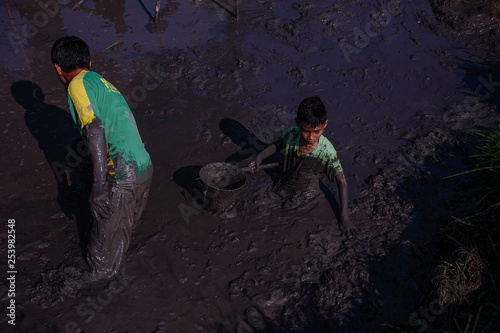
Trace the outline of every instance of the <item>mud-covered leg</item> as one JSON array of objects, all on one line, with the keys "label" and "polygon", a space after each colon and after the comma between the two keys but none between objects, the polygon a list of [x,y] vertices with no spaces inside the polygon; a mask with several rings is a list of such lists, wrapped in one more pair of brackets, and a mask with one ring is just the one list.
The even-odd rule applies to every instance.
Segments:
[{"label": "mud-covered leg", "polygon": [[113,208],[113,213],[110,217],[106,219],[96,215],[92,229],[87,260],[92,270],[92,277],[97,279],[102,278],[108,278],[116,274],[128,249],[134,226],[135,200],[133,193],[130,189],[121,189],[118,186],[111,191],[111,204]]},{"label": "mud-covered leg", "polygon": [[152,166],[150,172],[148,179],[139,186],[136,190],[135,196],[136,198],[135,203],[134,224],[133,228],[135,229],[138,225],[142,216],[142,214],[146,206],[148,200],[152,174]]}]

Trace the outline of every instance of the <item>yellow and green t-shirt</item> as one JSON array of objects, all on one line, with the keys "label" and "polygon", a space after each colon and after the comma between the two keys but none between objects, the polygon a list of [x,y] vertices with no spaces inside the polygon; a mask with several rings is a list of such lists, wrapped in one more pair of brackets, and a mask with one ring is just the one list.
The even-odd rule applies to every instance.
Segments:
[{"label": "yellow and green t-shirt", "polygon": [[117,167],[117,160],[122,158],[128,169],[131,165],[139,175],[151,165],[151,161],[140,136],[135,119],[125,99],[115,87],[96,72],[83,70],[70,81],[68,88],[68,101],[72,117],[79,128],[82,135],[86,141],[86,132],[84,127],[95,118],[99,119],[103,124],[108,148],[108,172],[119,180],[127,180],[127,172]]}]

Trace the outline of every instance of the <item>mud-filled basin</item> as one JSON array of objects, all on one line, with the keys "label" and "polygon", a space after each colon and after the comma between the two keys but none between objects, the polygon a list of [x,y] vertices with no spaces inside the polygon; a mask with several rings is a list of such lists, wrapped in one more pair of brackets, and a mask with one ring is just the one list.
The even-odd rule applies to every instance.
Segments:
[{"label": "mud-filled basin", "polygon": [[204,204],[204,209],[213,213],[221,213],[231,209],[234,205],[239,193],[243,190],[246,184],[247,180],[246,174],[239,168],[232,164],[219,162],[206,165],[199,170],[199,178],[203,184]]}]

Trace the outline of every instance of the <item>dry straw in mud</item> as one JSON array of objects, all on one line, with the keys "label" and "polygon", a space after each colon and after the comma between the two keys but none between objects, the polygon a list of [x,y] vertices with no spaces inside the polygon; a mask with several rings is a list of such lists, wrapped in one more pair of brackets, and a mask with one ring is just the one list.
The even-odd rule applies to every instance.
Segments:
[{"label": "dry straw in mud", "polygon": [[478,176],[471,186],[478,194],[481,199],[477,203],[471,202],[479,212],[471,216],[458,219],[446,229],[446,236],[451,240],[454,249],[449,262],[443,262],[440,267],[441,272],[437,279],[438,294],[442,302],[453,306],[455,310],[453,317],[454,324],[461,331],[466,333],[471,326],[473,332],[498,332],[500,327],[500,310],[499,306],[500,292],[498,285],[500,278],[500,252],[498,251],[500,242],[500,183],[500,125],[495,129],[486,128],[472,131],[484,140],[478,148],[479,154],[473,156],[476,160],[474,168],[451,177],[474,172]]}]

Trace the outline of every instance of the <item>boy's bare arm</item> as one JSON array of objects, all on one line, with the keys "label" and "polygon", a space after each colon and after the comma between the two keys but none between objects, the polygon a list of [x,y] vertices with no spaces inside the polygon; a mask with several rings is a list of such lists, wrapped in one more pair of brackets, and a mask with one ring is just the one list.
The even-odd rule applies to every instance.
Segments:
[{"label": "boy's bare arm", "polygon": [[345,176],[342,172],[341,174],[334,176],[337,183],[340,198],[341,210],[341,225],[345,230],[349,234],[355,234],[355,230],[352,227],[351,222],[349,217],[348,206],[348,185]]},{"label": "boy's bare arm", "polygon": [[99,119],[94,118],[91,123],[86,125],[88,144],[93,166],[93,182],[90,200],[90,203],[92,212],[106,218],[112,214],[110,207],[108,185],[106,180],[107,166],[107,146],[104,127]]},{"label": "boy's bare arm", "polygon": [[276,145],[275,144],[271,144],[262,151],[257,155],[254,161],[255,165],[255,170],[258,171],[261,163],[265,159],[276,153],[277,149]]}]

